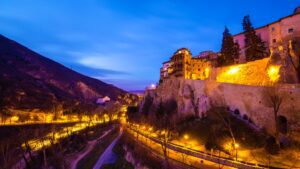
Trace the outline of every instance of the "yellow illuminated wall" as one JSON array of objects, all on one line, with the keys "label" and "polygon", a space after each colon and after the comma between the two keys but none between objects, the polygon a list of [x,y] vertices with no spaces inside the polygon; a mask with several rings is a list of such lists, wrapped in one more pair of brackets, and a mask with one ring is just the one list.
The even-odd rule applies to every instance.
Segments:
[{"label": "yellow illuminated wall", "polygon": [[217,73],[216,74],[216,80],[219,82],[231,83],[240,84],[251,85],[262,86],[266,86],[271,85],[278,81],[280,77],[280,66],[276,65],[269,65],[269,58],[265,58],[265,59],[258,60],[251,62],[226,67],[216,68]]}]

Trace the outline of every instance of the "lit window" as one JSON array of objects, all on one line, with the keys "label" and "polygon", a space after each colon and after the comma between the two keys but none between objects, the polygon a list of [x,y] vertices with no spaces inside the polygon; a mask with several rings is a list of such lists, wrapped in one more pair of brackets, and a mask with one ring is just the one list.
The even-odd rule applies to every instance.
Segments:
[{"label": "lit window", "polygon": [[294,32],[294,29],[293,28],[289,28],[288,31],[288,33],[290,33]]}]

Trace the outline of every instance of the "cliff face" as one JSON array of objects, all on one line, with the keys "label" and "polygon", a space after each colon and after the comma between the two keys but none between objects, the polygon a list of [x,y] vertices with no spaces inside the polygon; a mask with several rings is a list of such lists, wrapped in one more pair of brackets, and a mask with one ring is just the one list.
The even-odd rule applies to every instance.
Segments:
[{"label": "cliff face", "polygon": [[[265,128],[270,132],[274,132],[274,116],[272,107],[268,101],[269,99],[266,93],[272,89],[272,87],[254,86],[231,84],[207,80],[208,81],[196,80],[187,80],[175,78],[171,78],[165,80],[158,86],[156,90],[145,94],[150,94],[153,99],[152,111],[154,111],[159,103],[172,99],[176,100],[178,109],[178,116],[185,116],[194,114],[200,117],[204,115],[207,110],[212,106],[224,106],[228,107],[232,110],[238,109],[242,115],[240,116],[247,115],[258,127]],[[287,121],[290,130],[299,130],[300,124],[299,125],[300,117],[300,85],[292,85],[287,84],[281,85],[277,88],[279,95],[284,98],[279,110],[279,115],[287,119]]]}]

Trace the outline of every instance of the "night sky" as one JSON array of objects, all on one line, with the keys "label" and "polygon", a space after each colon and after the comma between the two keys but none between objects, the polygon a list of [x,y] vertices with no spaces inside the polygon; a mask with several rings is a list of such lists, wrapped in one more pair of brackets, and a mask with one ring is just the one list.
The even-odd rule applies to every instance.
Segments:
[{"label": "night sky", "polygon": [[24,0],[0,0],[0,33],[34,50],[41,54],[81,73],[113,84],[126,90],[133,90],[144,89],[146,85],[157,82],[159,78],[159,70],[162,62],[168,60],[178,48],[188,47],[194,56],[204,50],[220,51],[222,33],[226,24],[232,34],[239,33],[242,29],[241,21],[244,15],[250,14],[251,20],[255,27],[261,26],[274,21],[282,17],[292,14],[295,7],[300,6],[300,0],[228,0],[224,1],[176,0],[122,0]]}]

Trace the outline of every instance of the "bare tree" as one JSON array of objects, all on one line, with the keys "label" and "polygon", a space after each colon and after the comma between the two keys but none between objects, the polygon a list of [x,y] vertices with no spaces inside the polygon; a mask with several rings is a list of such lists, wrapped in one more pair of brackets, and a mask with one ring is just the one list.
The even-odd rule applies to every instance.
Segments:
[{"label": "bare tree", "polygon": [[[222,122],[225,127],[228,131],[229,132],[232,143],[232,148],[237,154],[237,146],[238,144],[236,143],[236,139],[233,131],[230,117],[230,114],[222,112],[217,108],[214,109],[216,110],[214,110],[219,118]],[[236,158],[237,160],[237,157]]]},{"label": "bare tree", "polygon": [[275,127],[275,138],[277,143],[279,143],[279,132],[278,115],[279,111],[284,99],[284,97],[283,93],[279,91],[279,89],[277,85],[275,85],[265,89],[263,92],[263,100],[266,106],[272,108],[273,112],[273,115]]},{"label": "bare tree", "polygon": [[15,148],[13,147],[12,146],[11,140],[5,139],[0,142],[0,169],[12,168],[10,167],[13,165],[15,157],[14,154]]}]

